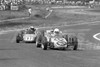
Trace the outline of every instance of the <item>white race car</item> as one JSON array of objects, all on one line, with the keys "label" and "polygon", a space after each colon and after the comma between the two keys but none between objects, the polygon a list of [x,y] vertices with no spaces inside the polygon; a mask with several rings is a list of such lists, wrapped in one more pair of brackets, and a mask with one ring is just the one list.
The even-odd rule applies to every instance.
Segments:
[{"label": "white race car", "polygon": [[67,43],[66,39],[61,36],[59,37],[54,37],[53,34],[52,30],[46,30],[48,31],[44,32],[44,36],[41,36],[41,35],[37,37],[38,39],[36,41],[36,46],[38,47],[42,47],[42,49],[46,50],[48,48],[53,48],[51,49],[55,48],[62,49],[66,49],[67,47]]},{"label": "white race car", "polygon": [[55,49],[53,48],[61,49],[65,50],[71,47],[72,47],[73,50],[77,50],[78,46],[78,42],[77,37],[69,37],[68,35],[54,36],[53,35],[53,31],[52,30],[48,30],[45,32],[43,32],[37,36],[36,41],[36,45],[37,47],[41,47],[43,50],[47,50],[47,48],[51,48]]},{"label": "white race car", "polygon": [[49,42],[49,47],[52,48],[53,48],[66,49],[67,47],[67,42],[65,38],[61,37],[53,37],[49,39],[51,40],[47,42]]}]

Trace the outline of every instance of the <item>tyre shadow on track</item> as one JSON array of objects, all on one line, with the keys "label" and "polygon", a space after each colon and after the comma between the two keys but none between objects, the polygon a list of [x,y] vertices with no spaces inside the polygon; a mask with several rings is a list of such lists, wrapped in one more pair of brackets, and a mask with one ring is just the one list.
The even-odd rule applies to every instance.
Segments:
[{"label": "tyre shadow on track", "polygon": [[62,49],[48,49],[49,52],[49,50],[60,51],[84,51],[81,49],[74,50],[70,49],[64,49],[66,50]]}]

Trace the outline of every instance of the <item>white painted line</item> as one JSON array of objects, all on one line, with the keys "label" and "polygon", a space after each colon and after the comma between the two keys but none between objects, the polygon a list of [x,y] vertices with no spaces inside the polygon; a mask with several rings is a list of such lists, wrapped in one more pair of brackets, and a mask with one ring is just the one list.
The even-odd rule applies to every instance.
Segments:
[{"label": "white painted line", "polygon": [[96,37],[99,35],[100,35],[100,33],[96,33],[98,34],[93,35],[93,39],[94,38],[99,41],[100,41],[100,38]]}]

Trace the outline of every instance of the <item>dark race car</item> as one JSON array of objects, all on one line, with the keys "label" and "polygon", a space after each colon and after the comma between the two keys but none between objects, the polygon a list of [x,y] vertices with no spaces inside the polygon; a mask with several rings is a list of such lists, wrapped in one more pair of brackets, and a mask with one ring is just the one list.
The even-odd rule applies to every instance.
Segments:
[{"label": "dark race car", "polygon": [[36,40],[36,29],[35,31],[28,29],[26,30],[22,30],[17,34],[16,39],[16,43],[20,43],[21,41],[24,42],[35,42]]}]

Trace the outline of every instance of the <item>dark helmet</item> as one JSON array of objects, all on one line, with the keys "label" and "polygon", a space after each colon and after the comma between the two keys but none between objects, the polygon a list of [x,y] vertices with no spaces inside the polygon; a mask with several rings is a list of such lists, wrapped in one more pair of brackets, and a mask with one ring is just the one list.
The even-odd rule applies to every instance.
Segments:
[{"label": "dark helmet", "polygon": [[35,28],[32,26],[30,26],[30,29],[35,31]]}]

